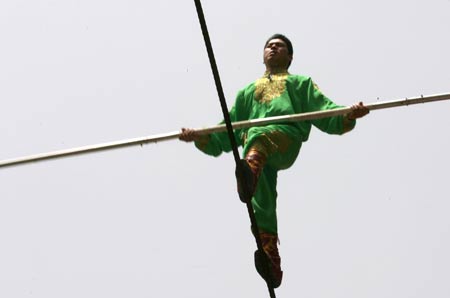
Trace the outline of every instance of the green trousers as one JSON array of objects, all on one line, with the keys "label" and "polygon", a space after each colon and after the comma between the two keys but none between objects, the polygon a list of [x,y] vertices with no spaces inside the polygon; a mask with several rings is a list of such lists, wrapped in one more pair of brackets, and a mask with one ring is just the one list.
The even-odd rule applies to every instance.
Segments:
[{"label": "green trousers", "polygon": [[259,178],[254,195],[252,199],[252,204],[259,230],[276,235],[278,230],[277,223],[276,205],[277,201],[277,192],[276,188],[278,171],[289,168],[295,162],[301,147],[301,141],[297,138],[298,134],[295,127],[287,124],[288,125],[270,125],[262,127],[254,127],[249,129],[246,135],[243,153],[245,157],[251,148],[266,156],[266,162]]}]

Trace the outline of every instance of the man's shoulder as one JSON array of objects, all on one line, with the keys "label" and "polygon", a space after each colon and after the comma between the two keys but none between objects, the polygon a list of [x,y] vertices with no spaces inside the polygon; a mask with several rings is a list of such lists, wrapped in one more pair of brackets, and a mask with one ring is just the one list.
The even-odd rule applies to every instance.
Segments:
[{"label": "man's shoulder", "polygon": [[308,76],[300,74],[289,74],[288,78],[292,80],[294,80],[298,82],[303,82],[312,80],[310,76]]}]

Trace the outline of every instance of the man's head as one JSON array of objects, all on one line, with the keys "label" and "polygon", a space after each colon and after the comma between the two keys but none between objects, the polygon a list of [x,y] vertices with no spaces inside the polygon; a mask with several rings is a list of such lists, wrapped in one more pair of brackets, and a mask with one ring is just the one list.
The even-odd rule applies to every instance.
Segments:
[{"label": "man's head", "polygon": [[281,34],[274,34],[266,41],[264,49],[264,63],[268,70],[287,70],[292,62],[293,56],[293,49],[291,41],[285,36]]}]

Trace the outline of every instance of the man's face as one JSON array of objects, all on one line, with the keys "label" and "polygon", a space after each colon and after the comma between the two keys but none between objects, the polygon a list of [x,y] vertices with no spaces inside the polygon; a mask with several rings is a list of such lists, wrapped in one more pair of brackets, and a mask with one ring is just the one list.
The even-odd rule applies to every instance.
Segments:
[{"label": "man's face", "polygon": [[264,64],[268,67],[275,68],[273,67],[279,68],[283,68],[287,69],[293,57],[288,52],[287,46],[285,42],[281,39],[271,39],[267,44],[264,50]]}]

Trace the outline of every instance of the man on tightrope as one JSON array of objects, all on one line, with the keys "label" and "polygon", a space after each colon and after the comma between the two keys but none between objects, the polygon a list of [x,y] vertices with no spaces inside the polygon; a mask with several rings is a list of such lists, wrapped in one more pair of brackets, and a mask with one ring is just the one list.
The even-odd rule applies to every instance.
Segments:
[{"label": "man on tightrope", "polygon": [[[281,284],[282,278],[281,261],[277,246],[278,238],[276,208],[277,190],[276,192],[277,172],[289,168],[296,160],[303,142],[307,141],[312,125],[329,134],[343,134],[353,129],[356,123],[355,119],[365,116],[370,111],[360,102],[351,106],[351,111],[345,115],[299,122],[281,123],[235,130],[236,143],[243,148],[244,159],[251,171],[251,192],[253,196],[251,201],[259,231],[253,229],[253,233],[259,233],[263,248],[269,260],[270,270],[267,274],[264,268],[264,257],[255,252],[255,265],[258,272],[272,287],[276,288]],[[236,100],[230,112],[231,122],[332,109],[343,107],[335,104],[322,93],[310,77],[288,74],[288,69],[293,59],[293,48],[289,39],[282,34],[275,34],[266,41],[264,49],[264,62],[266,69],[263,77],[248,85],[238,92]],[[195,146],[205,153],[214,156],[218,156],[223,152],[228,152],[232,150],[227,132],[214,133],[209,135],[199,135],[195,130],[183,128],[179,139],[188,142],[195,141]]]}]

